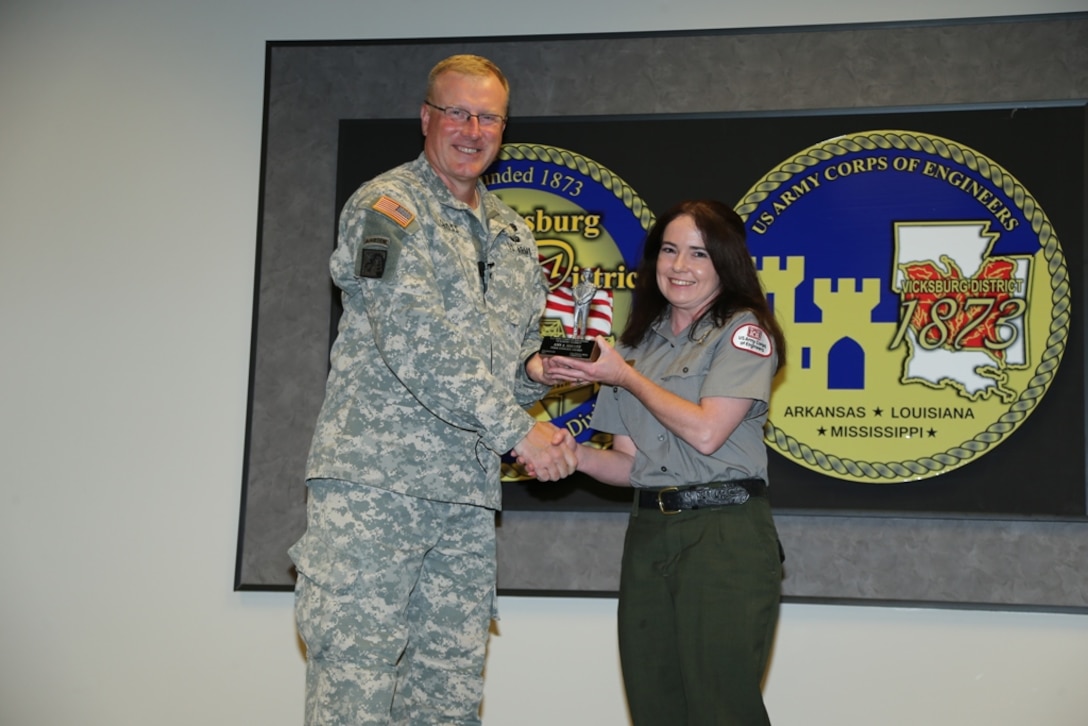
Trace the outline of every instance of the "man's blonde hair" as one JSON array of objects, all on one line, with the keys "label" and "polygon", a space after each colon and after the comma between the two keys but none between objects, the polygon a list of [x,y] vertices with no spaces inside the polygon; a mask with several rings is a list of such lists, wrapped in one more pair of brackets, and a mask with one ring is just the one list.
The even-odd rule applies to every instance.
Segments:
[{"label": "man's blonde hair", "polygon": [[448,57],[437,63],[429,73],[425,99],[431,99],[437,79],[444,73],[453,72],[471,76],[494,76],[499,80],[509,100],[510,90],[508,80],[496,64],[484,57],[470,54],[459,54]]}]

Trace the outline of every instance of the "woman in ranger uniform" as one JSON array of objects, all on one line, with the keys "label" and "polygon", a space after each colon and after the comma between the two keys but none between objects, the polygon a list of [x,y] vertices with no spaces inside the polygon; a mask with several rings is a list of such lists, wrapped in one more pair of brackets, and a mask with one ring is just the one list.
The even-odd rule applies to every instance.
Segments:
[{"label": "woman in ranger uniform", "polygon": [[605,483],[636,488],[623,551],[618,616],[621,663],[631,715],[636,726],[674,724],[769,724],[761,689],[777,622],[781,588],[781,550],[767,497],[767,456],[763,436],[773,378],[785,359],[785,341],[763,291],[745,242],[745,224],[731,208],[715,200],[683,201],[657,220],[645,241],[630,320],[615,349],[599,336],[601,355],[596,362],[555,357],[544,360],[545,371],[559,380],[601,383],[591,427],[614,436],[611,450],[575,445],[579,470]]}]

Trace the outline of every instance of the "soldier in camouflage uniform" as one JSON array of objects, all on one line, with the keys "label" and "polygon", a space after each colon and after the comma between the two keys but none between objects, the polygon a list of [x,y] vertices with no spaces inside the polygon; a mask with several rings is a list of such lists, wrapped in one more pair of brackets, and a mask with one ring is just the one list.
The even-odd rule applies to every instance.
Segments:
[{"label": "soldier in camouflage uniform", "polygon": [[512,450],[546,481],[571,473],[576,462],[564,442],[569,433],[531,417],[524,409],[554,384],[539,360],[539,324],[547,290],[532,234],[522,218],[487,191],[478,178],[498,154],[510,92],[505,78],[491,62],[476,56],[453,56],[433,68],[421,114],[425,144],[421,156],[360,186],[341,212],[338,243],[330,263],[332,277],[341,290],[344,310],[330,355],[331,367],[307,465],[307,532],[289,551],[297,569],[296,620],[307,649],[306,724],[476,724],[479,718],[486,639],[493,612],[496,568],[494,514],[500,507],[500,455]]}]

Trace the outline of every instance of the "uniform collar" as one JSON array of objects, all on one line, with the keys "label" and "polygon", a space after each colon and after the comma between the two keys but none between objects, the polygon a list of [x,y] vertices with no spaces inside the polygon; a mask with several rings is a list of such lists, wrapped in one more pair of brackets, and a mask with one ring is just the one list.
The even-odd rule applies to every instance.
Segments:
[{"label": "uniform collar", "polygon": [[703,343],[716,328],[713,321],[713,316],[705,316],[693,324],[697,327],[694,341],[688,336],[692,326],[685,327],[678,333],[674,334],[671,327],[670,312],[671,308],[666,308],[663,314],[651,327],[654,332],[673,345],[682,345],[686,343]]},{"label": "uniform collar", "polygon": [[[441,201],[443,205],[474,212],[476,211],[469,205],[456,198],[435,171],[426,156],[425,152],[421,152],[413,164],[413,170],[423,181],[431,194]],[[480,204],[484,205],[484,209],[488,211],[488,194],[486,186],[478,179],[476,185],[476,191]]]}]

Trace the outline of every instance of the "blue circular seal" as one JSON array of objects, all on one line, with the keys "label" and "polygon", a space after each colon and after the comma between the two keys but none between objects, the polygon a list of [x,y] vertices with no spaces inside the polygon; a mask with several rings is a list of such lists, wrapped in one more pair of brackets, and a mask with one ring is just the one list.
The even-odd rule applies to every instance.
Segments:
[{"label": "blue circular seal", "polygon": [[790,361],[776,385],[766,432],[768,444],[797,464],[829,476],[858,482],[895,483],[931,477],[955,469],[990,451],[1020,426],[1046,393],[1060,363],[1069,333],[1071,302],[1065,260],[1056,233],[1040,205],[1015,177],[984,154],[945,138],[908,131],[880,130],[840,136],[809,147],[771,171],[748,191],[736,209],[746,221],[750,249],[791,349]]}]

